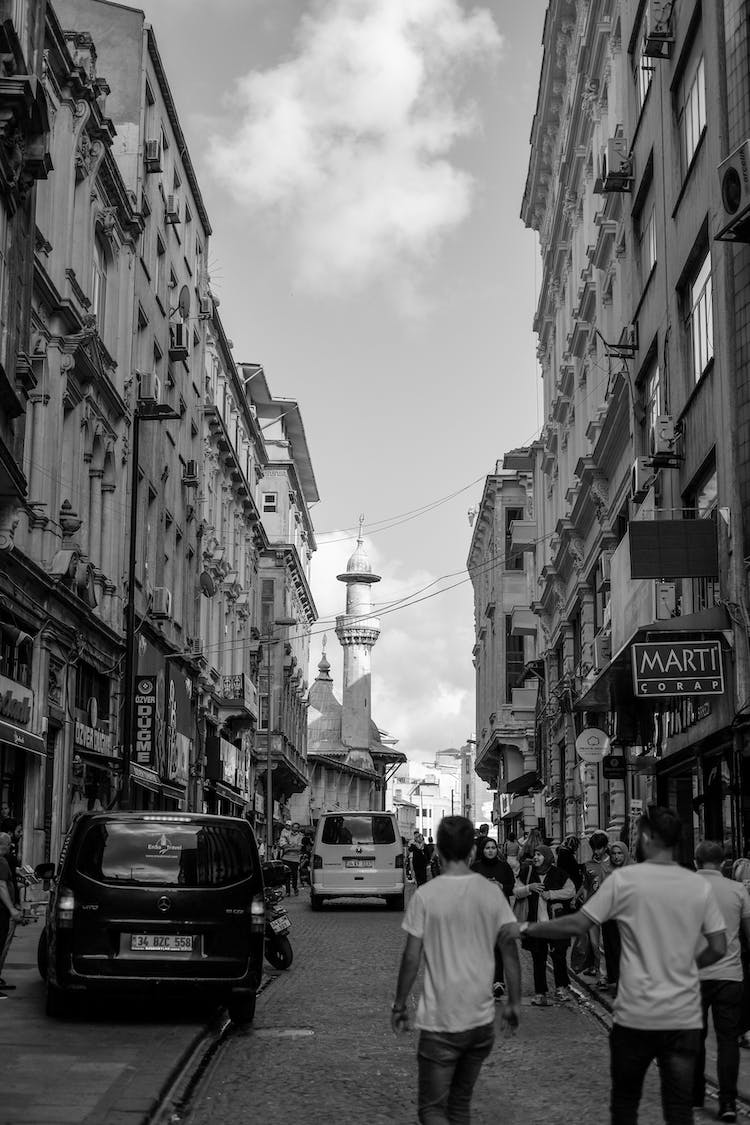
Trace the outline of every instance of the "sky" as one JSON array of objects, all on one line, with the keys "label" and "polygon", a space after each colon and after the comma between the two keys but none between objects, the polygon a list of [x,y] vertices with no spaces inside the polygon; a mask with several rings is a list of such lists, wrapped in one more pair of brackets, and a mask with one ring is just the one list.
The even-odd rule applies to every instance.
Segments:
[{"label": "sky", "polygon": [[411,758],[425,760],[474,736],[473,601],[465,566],[471,537],[467,510],[481,498],[484,479],[507,449],[529,442],[539,431],[539,377],[532,326],[539,269],[537,239],[519,220],[541,59],[544,0],[211,0],[149,0],[137,4],[152,23],[214,230],[209,255],[211,282],[236,361],[262,363],[274,394],[299,400],[321,501],[311,508],[317,539],[312,586],[320,618],[311,635],[311,681],[327,634],[327,653],[340,694],[341,654],[331,620],[344,609],[344,587],[336,581],[354,547],[359,516],[364,514],[366,545],[381,582],[373,588],[383,630],[372,656],[373,716]]}]

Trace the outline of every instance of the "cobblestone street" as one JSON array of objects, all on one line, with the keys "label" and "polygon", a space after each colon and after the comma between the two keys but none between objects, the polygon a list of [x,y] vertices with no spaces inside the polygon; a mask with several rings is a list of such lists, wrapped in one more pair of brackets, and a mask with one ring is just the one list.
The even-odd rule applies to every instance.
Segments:
[{"label": "cobblestone street", "polygon": [[[403,940],[402,914],[386,911],[382,905],[331,905],[321,914],[311,914],[306,895],[290,901],[295,959],[292,969],[276,978],[260,998],[255,1023],[248,1035],[232,1039],[207,1078],[188,1125],[214,1125],[243,1120],[272,1124],[334,1120],[348,1123],[409,1125],[416,1121],[416,1034],[395,1038],[390,1029],[389,1012]],[[499,1036],[475,1090],[473,1121],[480,1125],[603,1125],[608,1120],[608,1046],[606,1033],[596,1019],[575,1003],[541,1010],[528,1006],[531,992],[530,959],[522,952],[524,1003],[521,1031],[513,1040]],[[656,1125],[661,1119],[656,1082],[651,1076],[640,1112],[643,1125]],[[708,1113],[695,1121],[712,1120]]]}]

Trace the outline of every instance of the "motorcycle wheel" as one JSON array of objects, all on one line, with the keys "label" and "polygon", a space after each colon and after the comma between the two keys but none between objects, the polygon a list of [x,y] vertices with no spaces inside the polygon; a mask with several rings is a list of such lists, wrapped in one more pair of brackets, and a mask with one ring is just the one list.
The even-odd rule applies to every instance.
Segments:
[{"label": "motorcycle wheel", "polygon": [[289,939],[285,936],[275,938],[267,944],[265,954],[268,961],[275,968],[282,970],[288,969],[291,965],[293,960],[293,952]]}]

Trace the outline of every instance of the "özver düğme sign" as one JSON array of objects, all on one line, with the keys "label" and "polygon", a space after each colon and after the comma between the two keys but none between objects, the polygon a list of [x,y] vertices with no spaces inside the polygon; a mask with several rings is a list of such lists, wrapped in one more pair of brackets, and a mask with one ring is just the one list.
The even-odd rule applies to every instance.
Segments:
[{"label": "\u00f6zver d\u00fc\u011fme sign", "polygon": [[721,643],[717,640],[700,641],[636,643],[632,645],[632,659],[634,691],[636,697],[644,698],[704,695],[722,695],[725,689]]}]

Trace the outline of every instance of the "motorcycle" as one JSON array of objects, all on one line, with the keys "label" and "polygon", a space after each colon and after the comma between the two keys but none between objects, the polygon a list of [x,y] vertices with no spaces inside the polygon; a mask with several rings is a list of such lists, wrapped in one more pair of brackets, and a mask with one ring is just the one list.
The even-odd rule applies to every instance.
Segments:
[{"label": "motorcycle", "polygon": [[291,924],[286,908],[282,903],[288,869],[281,861],[271,861],[263,864],[264,884],[264,897],[266,908],[265,936],[264,947],[265,957],[275,969],[289,969],[293,960],[293,951],[288,936],[291,929]]}]

